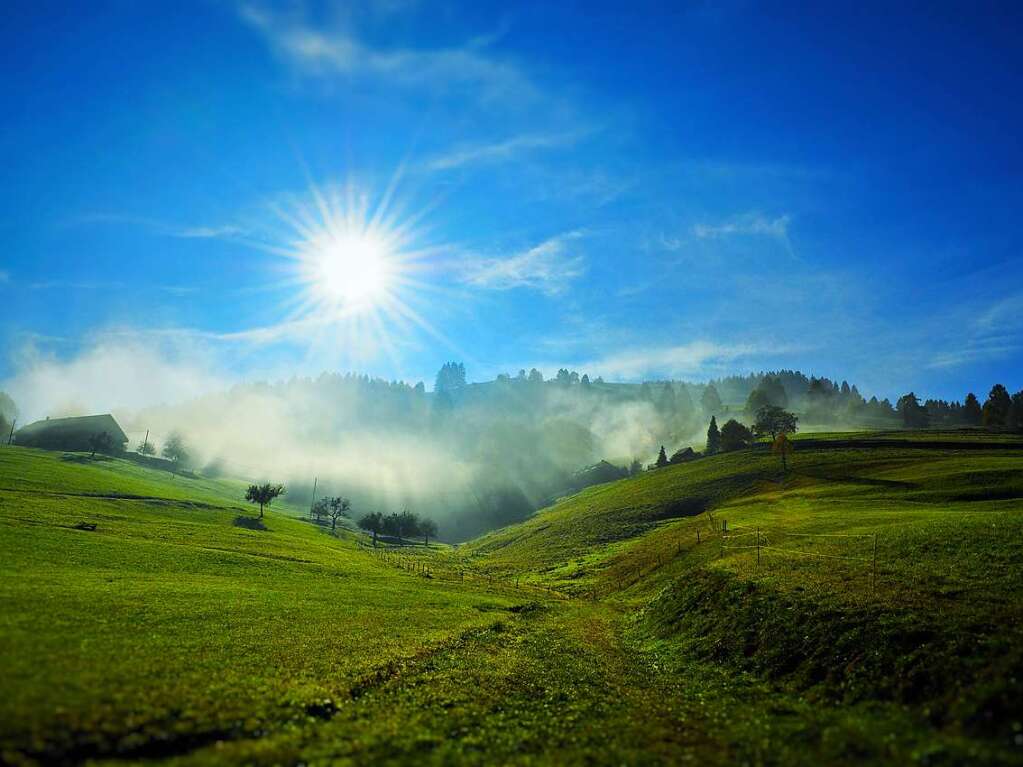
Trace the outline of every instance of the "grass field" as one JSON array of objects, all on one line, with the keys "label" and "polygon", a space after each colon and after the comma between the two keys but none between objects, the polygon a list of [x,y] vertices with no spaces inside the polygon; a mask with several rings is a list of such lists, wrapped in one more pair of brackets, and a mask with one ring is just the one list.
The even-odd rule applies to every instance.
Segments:
[{"label": "grass field", "polygon": [[[1023,443],[984,448],[986,437],[885,434],[876,447],[862,446],[865,434],[814,436],[830,445],[797,449],[788,475],[764,449],[718,456],[587,489],[518,524],[453,549],[440,546],[381,556],[347,530],[334,537],[288,508],[270,510],[260,530],[237,482],[181,477],[123,461],[13,448],[0,450],[0,760],[8,763],[162,760],[196,764],[382,763],[597,763],[902,764],[1023,764]],[[928,443],[929,447],[891,445],[899,439]]]}]

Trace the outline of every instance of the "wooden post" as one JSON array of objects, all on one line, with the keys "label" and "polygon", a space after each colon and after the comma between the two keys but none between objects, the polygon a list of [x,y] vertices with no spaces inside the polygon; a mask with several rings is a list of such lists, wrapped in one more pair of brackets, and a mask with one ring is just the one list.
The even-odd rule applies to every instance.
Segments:
[{"label": "wooden post", "polygon": [[13,433],[17,422],[17,418],[14,418],[12,424],[7,444],[8,446],[12,444],[13,437]]},{"label": "wooden post", "polygon": [[872,592],[876,593],[877,549],[877,534],[875,533],[873,537],[872,569]]},{"label": "wooden post", "polygon": [[699,528],[697,530],[697,544],[700,544],[701,540],[701,534]]},{"label": "wooden post", "polygon": [[310,505],[310,518],[314,517],[313,516],[313,510],[315,503],[316,492],[318,479],[317,477],[314,477],[314,487],[312,493]]},{"label": "wooden post", "polygon": [[721,542],[720,543],[719,558],[723,558],[723,553],[725,546],[725,541],[727,533],[727,520],[722,520]]},{"label": "wooden post", "polygon": [[756,543],[757,563],[758,568],[760,564],[760,533],[759,526],[756,530]]}]

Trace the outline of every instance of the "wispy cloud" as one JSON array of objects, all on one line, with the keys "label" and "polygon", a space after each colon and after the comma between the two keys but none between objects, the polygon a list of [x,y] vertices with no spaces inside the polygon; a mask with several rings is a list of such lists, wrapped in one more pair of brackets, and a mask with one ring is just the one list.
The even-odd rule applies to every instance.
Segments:
[{"label": "wispy cloud", "polygon": [[247,4],[241,6],[241,18],[260,33],[277,53],[303,71],[315,75],[373,75],[385,77],[392,83],[415,87],[427,87],[441,90],[457,86],[469,88],[473,93],[486,99],[521,97],[536,94],[536,88],[515,64],[488,55],[484,47],[487,41],[481,38],[470,40],[461,46],[427,49],[400,47],[389,48],[375,47],[359,39],[353,31],[340,25],[327,29],[312,25],[301,15],[294,13],[276,13],[262,6]]},{"label": "wispy cloud", "polygon": [[925,367],[933,369],[947,369],[973,363],[1002,359],[1023,350],[1023,291],[990,301],[985,307],[979,309],[969,308],[964,312],[970,319],[960,323],[966,330],[965,337],[953,348],[938,352],[931,356]]},{"label": "wispy cloud", "polygon": [[700,377],[715,374],[739,359],[781,354],[787,351],[776,346],[770,347],[747,343],[725,344],[702,340],[698,340],[687,344],[639,347],[630,348],[595,358],[581,365],[585,369],[597,372],[601,375],[626,379],[637,379],[649,376],[664,377],[695,376]]},{"label": "wispy cloud", "polygon": [[218,239],[233,238],[242,236],[246,233],[242,228],[232,225],[224,225],[220,226],[206,226],[186,227],[178,229],[168,229],[167,232],[170,236],[189,239]]},{"label": "wispy cloud", "polygon": [[215,225],[179,225],[145,217],[106,213],[92,213],[75,217],[64,223],[71,226],[92,225],[124,225],[146,229],[160,236],[188,239],[238,239],[246,236],[248,232],[241,227],[233,224]]},{"label": "wispy cloud", "polygon": [[571,281],[585,273],[585,260],[581,254],[573,250],[572,243],[585,236],[584,231],[572,231],[548,239],[522,252],[504,258],[473,258],[464,262],[463,283],[477,287],[496,290],[507,290],[517,288],[533,289],[548,295],[557,295],[563,292]]},{"label": "wispy cloud", "polygon": [[31,290],[48,290],[52,289],[65,290],[116,290],[125,288],[125,283],[114,281],[87,281],[65,280],[47,280],[30,283],[27,287]]},{"label": "wispy cloud", "polygon": [[440,171],[449,170],[472,164],[503,161],[511,159],[523,152],[538,149],[547,149],[570,145],[576,142],[581,136],[581,132],[565,132],[561,133],[534,133],[517,136],[496,142],[463,146],[446,153],[437,155],[427,160],[422,167],[429,171]]},{"label": "wispy cloud", "polygon": [[764,236],[787,240],[790,217],[786,215],[770,218],[758,213],[747,213],[716,224],[702,223],[694,224],[691,230],[694,236],[701,239],[716,239],[734,236]]}]

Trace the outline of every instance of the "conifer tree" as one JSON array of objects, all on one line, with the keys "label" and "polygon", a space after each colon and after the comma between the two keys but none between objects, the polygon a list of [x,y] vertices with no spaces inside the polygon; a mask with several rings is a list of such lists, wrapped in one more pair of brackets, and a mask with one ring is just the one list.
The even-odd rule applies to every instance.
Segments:
[{"label": "conifer tree", "polygon": [[720,451],[720,432],[717,425],[716,418],[712,415],[707,433],[706,454],[711,455]]},{"label": "conifer tree", "polygon": [[668,460],[664,446],[662,445],[660,448],[659,454],[655,465],[659,468],[668,465]]},{"label": "conifer tree", "polygon": [[962,413],[964,424],[972,426],[980,426],[982,418],[982,410],[976,395],[971,392],[967,394],[963,404]]}]

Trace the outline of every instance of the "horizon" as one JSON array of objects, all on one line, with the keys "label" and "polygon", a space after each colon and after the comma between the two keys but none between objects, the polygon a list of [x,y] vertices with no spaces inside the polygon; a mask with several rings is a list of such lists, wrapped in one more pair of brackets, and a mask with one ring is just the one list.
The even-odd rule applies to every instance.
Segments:
[{"label": "horizon", "polygon": [[1010,277],[1019,265],[1023,107],[1002,97],[1023,90],[1023,57],[1012,33],[1019,9],[994,6],[986,14],[907,7],[879,11],[698,4],[667,11],[647,4],[625,15],[610,4],[552,8],[530,2],[516,7],[371,2],[361,5],[198,4],[182,10],[103,3],[85,13],[44,3],[15,7],[3,34],[10,72],[0,92],[10,118],[0,153],[8,172],[0,186],[7,246],[0,272],[2,388],[31,388],[31,371],[45,365],[67,378],[99,360],[130,361],[129,380],[149,379],[153,403],[181,394],[165,379],[201,378],[185,395],[231,383],[353,369],[376,377],[428,381],[445,360],[461,359],[480,381],[523,368],[586,370],[614,381],[693,380],[782,368],[847,379],[888,400],[912,389],[926,398],[957,399],[1001,381],[1015,391],[1023,371],[1023,287]]}]

